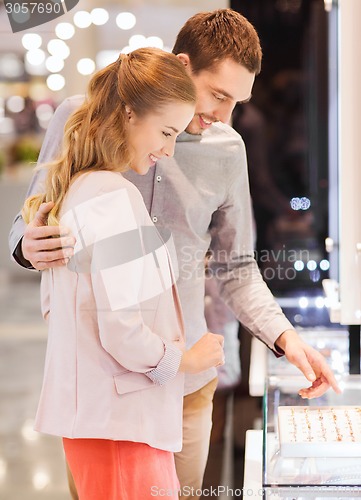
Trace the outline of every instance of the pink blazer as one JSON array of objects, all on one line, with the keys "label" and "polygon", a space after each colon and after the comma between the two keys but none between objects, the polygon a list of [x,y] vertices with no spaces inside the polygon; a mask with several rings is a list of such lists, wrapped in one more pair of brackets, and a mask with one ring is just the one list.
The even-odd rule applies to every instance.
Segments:
[{"label": "pink blazer", "polygon": [[180,451],[182,442],[182,408],[184,385],[183,374],[176,374],[184,345],[184,331],[180,305],[169,255],[172,239],[164,244],[152,222],[137,188],[120,174],[107,171],[99,171],[81,175],[73,183],[62,206],[61,224],[70,228],[76,238],[75,254],[66,267],[43,271],[41,291],[43,316],[48,320],[49,331],[43,385],[35,425],[37,431],[72,438],[99,438],[142,442],[157,448],[172,451]]}]

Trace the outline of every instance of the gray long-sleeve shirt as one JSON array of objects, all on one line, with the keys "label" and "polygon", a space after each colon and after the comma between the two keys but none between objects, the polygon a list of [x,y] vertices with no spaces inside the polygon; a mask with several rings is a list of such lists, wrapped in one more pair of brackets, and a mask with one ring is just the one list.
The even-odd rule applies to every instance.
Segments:
[{"label": "gray long-sleeve shirt", "polygon": [[[252,218],[245,147],[241,137],[231,127],[217,122],[200,136],[183,133],[178,137],[174,158],[160,160],[144,177],[130,171],[124,175],[138,187],[153,221],[165,239],[171,231],[175,243],[179,270],[178,287],[184,316],[187,346],[193,345],[207,330],[204,315],[204,269],[206,252],[210,248],[213,255],[209,265],[219,283],[221,296],[244,326],[271,349],[275,351],[274,342],[283,331],[293,328],[282,312],[263,280],[253,256]],[[75,96],[65,100],[57,109],[47,131],[38,162],[42,164],[52,160],[59,149],[66,119],[83,102],[83,96]],[[10,249],[15,259],[24,265],[20,257],[20,241],[24,233],[24,223],[19,213],[14,221],[10,236]],[[196,391],[216,376],[216,369],[210,369],[199,374],[186,376],[186,394]],[[36,171],[27,195],[41,192],[46,169]]]}]

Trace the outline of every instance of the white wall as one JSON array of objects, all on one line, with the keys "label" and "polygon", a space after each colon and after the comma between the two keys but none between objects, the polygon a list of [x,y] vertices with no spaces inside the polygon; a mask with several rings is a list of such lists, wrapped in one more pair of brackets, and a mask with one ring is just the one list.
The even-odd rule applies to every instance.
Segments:
[{"label": "white wall", "polygon": [[361,12],[361,0],[339,0],[339,59],[338,63],[339,105],[339,221],[340,287],[341,311],[341,323],[348,325],[361,324],[361,247],[361,225],[361,71],[360,60],[361,32],[360,28]]}]

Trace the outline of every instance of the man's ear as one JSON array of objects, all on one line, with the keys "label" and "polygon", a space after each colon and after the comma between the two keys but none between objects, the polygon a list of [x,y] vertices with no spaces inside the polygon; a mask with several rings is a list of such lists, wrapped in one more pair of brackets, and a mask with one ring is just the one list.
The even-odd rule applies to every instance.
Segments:
[{"label": "man's ear", "polygon": [[190,59],[188,55],[189,54],[183,53],[179,53],[181,54],[177,54],[176,56],[183,64],[187,70],[187,71],[191,72],[191,66]]}]

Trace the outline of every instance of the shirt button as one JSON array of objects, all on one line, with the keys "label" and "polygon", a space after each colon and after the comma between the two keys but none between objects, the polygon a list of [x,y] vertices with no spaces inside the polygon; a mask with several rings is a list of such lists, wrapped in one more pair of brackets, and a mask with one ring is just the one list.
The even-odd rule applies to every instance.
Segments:
[{"label": "shirt button", "polygon": [[155,216],[154,217],[153,215],[152,220],[155,224],[158,220],[159,219]]},{"label": "shirt button", "polygon": [[162,178],[159,174],[156,178],[157,181],[160,182]]}]

